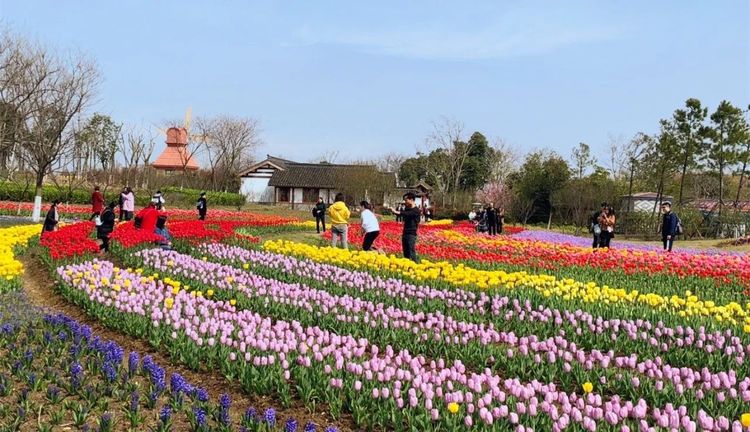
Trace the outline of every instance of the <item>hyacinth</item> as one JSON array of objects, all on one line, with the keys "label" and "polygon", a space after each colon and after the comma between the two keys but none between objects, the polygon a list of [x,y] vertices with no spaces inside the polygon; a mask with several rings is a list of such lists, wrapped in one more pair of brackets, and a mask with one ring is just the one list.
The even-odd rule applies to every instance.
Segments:
[{"label": "hyacinth", "polygon": [[139,398],[140,396],[138,391],[135,391],[131,393],[130,404],[130,411],[133,412],[137,412],[139,407]]},{"label": "hyacinth", "polygon": [[131,351],[128,357],[128,371],[130,376],[135,376],[138,372],[139,365],[140,361],[139,355],[136,351]]},{"label": "hyacinth", "polygon": [[109,362],[105,362],[103,366],[102,371],[104,375],[107,382],[112,383],[117,379],[117,371],[113,365],[113,364]]},{"label": "hyacinth", "polygon": [[194,393],[194,396],[198,401],[203,403],[208,402],[209,398],[208,392],[203,388],[196,388],[193,393]]},{"label": "hyacinth", "polygon": [[202,408],[196,407],[193,408],[193,413],[195,417],[196,424],[198,427],[202,427],[206,426],[207,422],[206,412]]},{"label": "hyacinth", "polygon": [[176,395],[181,393],[188,392],[186,380],[178,373],[173,373],[170,378],[170,382],[171,392]]},{"label": "hyacinth", "polygon": [[273,408],[269,408],[265,411],[264,415],[264,419],[266,423],[270,426],[275,426],[276,422],[276,413],[274,409]]},{"label": "hyacinth", "polygon": [[231,399],[229,395],[227,394],[221,394],[220,397],[219,401],[221,409],[225,410],[229,410],[229,409],[231,405]]},{"label": "hyacinth", "polygon": [[70,366],[71,380],[71,384],[73,388],[77,388],[81,386],[83,375],[83,369],[80,363],[75,362]]},{"label": "hyacinth", "polygon": [[168,405],[164,405],[159,414],[159,419],[162,424],[166,424],[170,421],[172,413],[171,407]]},{"label": "hyacinth", "polygon": [[297,423],[294,419],[290,418],[286,421],[285,428],[285,432],[297,432],[297,428],[298,424]]},{"label": "hyacinth", "polygon": [[316,432],[316,427],[314,423],[310,422],[307,422],[304,428],[304,432]]},{"label": "hyacinth", "polygon": [[328,426],[325,430],[325,432],[338,432],[338,429],[334,426]]},{"label": "hyacinth", "polygon": [[56,399],[60,392],[60,389],[53,385],[48,385],[47,390],[47,397],[50,399]]},{"label": "hyacinth", "polygon": [[246,410],[246,411],[244,415],[244,421],[247,423],[253,423],[257,421],[257,412],[255,408],[251,407]]},{"label": "hyacinth", "polygon": [[101,418],[99,421],[99,425],[97,430],[100,432],[108,431],[111,430],[112,426],[112,415],[108,412],[104,412],[106,413],[103,413]]}]

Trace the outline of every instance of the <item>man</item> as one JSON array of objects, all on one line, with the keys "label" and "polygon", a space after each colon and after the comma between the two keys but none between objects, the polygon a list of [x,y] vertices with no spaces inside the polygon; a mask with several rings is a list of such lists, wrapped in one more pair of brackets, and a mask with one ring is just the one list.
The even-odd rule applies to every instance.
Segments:
[{"label": "man", "polygon": [[420,262],[416,253],[417,231],[420,220],[421,212],[415,203],[416,197],[414,193],[409,192],[403,195],[405,206],[403,210],[399,211],[391,208],[391,211],[400,216],[403,221],[402,244],[403,256],[415,262]]},{"label": "man", "polygon": [[493,236],[497,235],[498,231],[498,218],[497,211],[494,207],[494,204],[491,203],[487,208],[486,213],[487,222],[489,235]]},{"label": "man", "polygon": [[321,231],[320,230],[321,224],[324,233],[326,231],[325,220],[326,209],[326,205],[322,197],[319,197],[318,201],[313,210],[313,214],[315,218],[316,222],[316,228],[318,235]]},{"label": "man", "polygon": [[601,227],[599,224],[599,218],[604,209],[608,208],[608,204],[606,202],[602,202],[599,210],[595,211],[591,217],[590,222],[590,231],[593,235],[593,241],[592,248],[597,249],[595,248],[599,247],[601,234]]},{"label": "man", "polygon": [[500,208],[498,211],[498,217],[497,215],[498,225],[498,234],[502,234],[503,232],[503,228],[505,220],[504,219],[504,208]]},{"label": "man", "polygon": [[89,220],[93,220],[96,217],[100,215],[104,208],[104,198],[101,192],[99,186],[95,186],[91,199],[92,209],[92,214]]},{"label": "man", "polygon": [[348,220],[350,216],[350,212],[344,201],[344,197],[343,193],[337,193],[335,197],[335,202],[328,209],[328,213],[330,217],[332,229],[332,247],[336,247],[339,240],[343,249],[348,249]]},{"label": "man", "polygon": [[671,211],[671,202],[664,202],[661,207],[661,210],[663,214],[662,226],[661,230],[663,246],[664,250],[670,252],[672,251],[673,243],[675,238],[678,234],[678,228],[679,220],[678,216]]},{"label": "man", "polygon": [[205,220],[205,219],[207,212],[207,201],[205,196],[206,194],[205,192],[201,192],[200,197],[198,201],[196,206],[198,210],[199,216],[199,220]]}]

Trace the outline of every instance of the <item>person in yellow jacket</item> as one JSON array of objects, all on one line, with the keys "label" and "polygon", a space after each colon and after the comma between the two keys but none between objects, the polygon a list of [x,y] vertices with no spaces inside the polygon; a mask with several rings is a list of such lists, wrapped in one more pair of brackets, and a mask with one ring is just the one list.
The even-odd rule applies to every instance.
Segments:
[{"label": "person in yellow jacket", "polygon": [[348,237],[348,220],[350,216],[350,212],[344,201],[344,195],[341,193],[337,193],[335,197],[335,202],[328,208],[327,212],[330,217],[332,237],[332,247],[337,247],[338,240],[340,239],[341,247],[347,250],[348,246],[347,235]]}]

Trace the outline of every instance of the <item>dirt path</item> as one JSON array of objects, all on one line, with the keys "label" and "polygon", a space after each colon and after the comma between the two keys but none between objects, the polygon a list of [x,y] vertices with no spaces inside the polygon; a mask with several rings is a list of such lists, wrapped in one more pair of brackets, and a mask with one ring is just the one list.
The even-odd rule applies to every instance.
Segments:
[{"label": "dirt path", "polygon": [[300,429],[310,420],[320,426],[335,425],[342,431],[353,431],[354,427],[351,417],[345,417],[338,421],[333,420],[323,406],[317,407],[316,413],[312,413],[301,403],[297,406],[286,409],[281,407],[279,400],[272,397],[249,395],[244,392],[238,383],[228,381],[220,373],[209,371],[201,371],[197,372],[172,362],[169,357],[156,350],[146,342],[112,330],[104,326],[97,320],[86,314],[82,309],[66,300],[54,290],[54,285],[49,273],[32,254],[32,250],[27,252],[21,259],[25,267],[24,280],[24,289],[30,301],[50,313],[62,313],[78,321],[91,327],[95,335],[115,341],[126,351],[136,351],[142,355],[150,355],[167,372],[167,376],[174,372],[179,373],[190,382],[207,390],[212,400],[217,401],[221,393],[228,393],[233,402],[232,415],[238,422],[248,407],[254,407],[261,414],[266,408],[273,407],[277,412],[277,420],[284,423],[289,416],[296,419],[300,425]]}]

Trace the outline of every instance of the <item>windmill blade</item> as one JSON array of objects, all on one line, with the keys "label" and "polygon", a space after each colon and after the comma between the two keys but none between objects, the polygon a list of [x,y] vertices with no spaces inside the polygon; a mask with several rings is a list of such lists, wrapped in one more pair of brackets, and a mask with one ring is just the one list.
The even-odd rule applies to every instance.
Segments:
[{"label": "windmill blade", "polygon": [[190,125],[192,110],[190,106],[189,105],[186,111],[184,123],[184,127],[188,133],[189,135],[190,129]]}]

